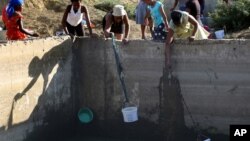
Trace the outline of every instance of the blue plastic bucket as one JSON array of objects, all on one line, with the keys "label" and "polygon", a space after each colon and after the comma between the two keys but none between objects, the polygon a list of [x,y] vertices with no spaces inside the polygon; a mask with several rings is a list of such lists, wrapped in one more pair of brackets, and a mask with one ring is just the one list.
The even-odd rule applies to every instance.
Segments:
[{"label": "blue plastic bucket", "polygon": [[81,123],[88,123],[92,121],[93,119],[93,115],[92,111],[88,108],[81,108],[78,113],[78,117]]}]

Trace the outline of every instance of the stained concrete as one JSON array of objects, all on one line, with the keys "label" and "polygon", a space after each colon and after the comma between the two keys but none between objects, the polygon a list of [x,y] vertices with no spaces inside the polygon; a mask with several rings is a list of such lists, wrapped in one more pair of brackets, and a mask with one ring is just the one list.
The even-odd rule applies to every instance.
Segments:
[{"label": "stained concrete", "polygon": [[[249,124],[249,104],[248,100],[249,90],[250,73],[249,64],[249,51],[250,47],[249,40],[226,40],[222,41],[211,41],[209,42],[205,41],[184,45],[176,45],[176,49],[174,49],[173,62],[175,69],[175,74],[179,79],[183,96],[189,106],[191,112],[201,127],[209,130],[212,132],[217,132],[225,134],[228,134],[229,126],[231,124]],[[186,112],[185,117],[186,123],[189,127],[191,125],[190,118]]]},{"label": "stained concrete", "polygon": [[[172,52],[173,76],[170,82],[162,80],[164,75],[163,71],[164,65],[164,44],[145,41],[134,40],[127,46],[118,43],[120,51],[121,62],[125,69],[125,79],[127,86],[130,101],[139,107],[139,118],[147,121],[158,126],[155,129],[164,134],[163,138],[169,140],[179,140],[175,138],[186,134],[187,133],[204,131],[207,134],[220,134],[229,135],[229,124],[249,124],[249,107],[248,98],[249,88],[248,84],[250,80],[249,75],[249,40],[211,40],[197,41],[190,43],[187,41],[177,40],[172,47]],[[100,41],[92,42],[87,39],[78,42],[79,52],[82,56],[79,66],[83,66],[80,72],[82,79],[80,93],[80,106],[84,106],[91,107],[97,116],[98,120],[105,121],[110,119],[122,121],[121,109],[124,101],[125,100],[121,90],[120,83],[117,78],[114,56],[111,43],[107,41]],[[135,131],[137,126],[139,132],[141,131],[139,125],[133,126]],[[117,123],[117,127],[123,128],[122,123]],[[103,127],[105,131],[112,127]],[[101,128],[102,124],[96,127]],[[224,140],[227,140],[226,135]],[[189,138],[195,138],[194,136]]]},{"label": "stained concrete", "polygon": [[[9,42],[6,44],[0,44],[0,62],[1,66],[0,71],[0,110],[0,141],[7,141],[38,140],[37,136],[43,137],[44,140],[47,137],[53,137],[54,135],[67,134],[67,130],[69,123],[72,123],[73,115],[75,115],[72,110],[73,106],[72,102],[71,87],[71,63],[72,55],[71,50],[72,42],[67,38],[44,38],[44,39],[13,42]],[[32,139],[34,135],[36,138]]]},{"label": "stained concrete", "polygon": [[[117,42],[121,61],[124,68],[125,78],[130,104],[138,106],[139,122],[127,124],[123,122],[121,110],[125,100],[118,78],[111,40],[105,41],[101,39],[77,38],[74,44],[66,37],[55,37],[36,40],[13,42],[0,45],[1,66],[0,71],[0,110],[0,141],[59,140],[67,141],[73,136],[103,136],[109,138],[123,139],[176,141],[185,139],[195,140],[199,132],[208,135],[214,140],[228,140],[229,124],[249,124],[249,88],[250,40],[208,40],[191,42],[181,40],[176,40],[172,47],[172,74],[169,78],[169,70],[164,69],[164,44],[150,41],[133,40],[127,45]],[[81,124],[77,118],[77,111],[83,107],[89,107],[94,112],[94,120],[89,124]]]}]

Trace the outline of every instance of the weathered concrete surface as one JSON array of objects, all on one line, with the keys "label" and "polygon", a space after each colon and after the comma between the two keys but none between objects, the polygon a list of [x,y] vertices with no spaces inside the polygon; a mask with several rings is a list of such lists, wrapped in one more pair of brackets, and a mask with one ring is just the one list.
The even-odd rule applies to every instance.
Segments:
[{"label": "weathered concrete surface", "polygon": [[[81,59],[79,58],[81,64],[80,75],[82,83],[82,92],[81,104],[87,105],[90,107],[96,108],[97,112],[102,114],[97,116],[101,119],[108,118],[113,118],[113,111],[118,111],[117,115],[121,115],[121,106],[125,100],[121,90],[120,83],[117,78],[117,72],[115,64],[114,55],[111,42],[100,40],[94,42],[88,39],[84,39],[82,40],[78,40],[78,45]],[[130,101],[136,105],[140,104],[140,111],[143,116],[151,121],[157,122],[158,118],[157,114],[159,111],[159,93],[158,95],[159,80],[162,74],[163,62],[163,51],[162,44],[158,44],[151,42],[132,41],[128,46],[120,48],[121,58],[125,71],[126,78],[125,79],[127,86]],[[144,112],[147,108],[154,110],[150,113]],[[155,97],[149,101],[146,100],[150,97]],[[152,109],[147,106],[156,107]],[[100,101],[94,103],[91,101]]]},{"label": "weathered concrete surface", "polygon": [[[250,40],[224,40],[196,41],[191,43],[177,39],[172,47],[172,54],[173,74],[170,80],[168,76],[168,70],[163,70],[164,64],[164,44],[150,41],[132,40],[127,47],[118,42],[121,60],[125,73],[125,77],[130,103],[138,106],[139,122],[128,124],[123,123],[121,110],[125,100],[118,79],[112,44],[110,40],[82,38],[77,40],[72,47],[71,41],[64,38],[49,38],[22,42],[12,42],[0,46],[0,93],[0,141],[17,141],[24,140],[29,141],[49,139],[58,141],[59,137],[66,141],[67,133],[79,133],[83,135],[91,134],[96,136],[121,137],[125,138],[134,137],[138,140],[178,141],[183,139],[195,140],[196,136],[193,131],[193,125],[189,111],[200,130],[204,129],[208,134],[228,134],[230,124],[250,124],[249,102],[250,44]],[[94,121],[87,125],[75,124],[77,110],[82,107],[90,107],[94,113]],[[218,141],[224,139],[213,138]]]},{"label": "weathered concrete surface", "polygon": [[[139,107],[139,119],[148,121],[157,125],[163,130],[167,130],[166,135],[169,140],[177,140],[172,137],[185,134],[186,128],[193,129],[193,124],[189,113],[182,100],[182,96],[197,125],[199,125],[199,129],[203,129],[212,134],[229,134],[229,124],[250,124],[250,118],[249,89],[250,73],[250,40],[212,40],[196,41],[192,43],[185,41],[177,40],[172,49],[172,53],[173,75],[171,80],[166,79],[167,73],[163,73],[164,61],[164,44],[138,40],[136,41],[131,41],[128,46],[119,45],[121,61],[125,70],[125,81],[127,85],[129,98],[131,102]],[[95,43],[90,39],[77,40],[77,51],[80,69],[79,70],[80,82],[81,87],[79,91],[80,99],[80,107],[88,106],[92,108],[95,113],[96,121],[118,120],[117,124],[121,127],[125,128],[122,124],[122,115],[121,110],[124,99],[118,79],[116,69],[113,51],[111,41],[95,40]],[[105,128],[107,131],[111,126]]]},{"label": "weathered concrete surface", "polygon": [[36,137],[40,135],[39,139],[43,139],[41,137],[45,137],[50,136],[53,132],[49,134],[48,132],[55,130],[55,127],[59,127],[59,131],[64,129],[72,120],[73,116],[72,107],[73,109],[71,90],[71,62],[72,56],[71,50],[72,42],[65,37],[63,38],[48,38],[35,40],[12,42],[5,44],[0,44],[0,125],[0,141],[9,141],[34,140],[38,140]]},{"label": "weathered concrete surface", "polygon": [[[211,42],[203,41],[197,42],[190,44],[185,42],[176,44],[173,50],[174,56],[173,54],[174,73],[178,78],[180,82],[181,90],[185,100],[189,107],[191,112],[196,120],[202,128],[210,130],[214,132],[229,134],[229,124],[250,124],[250,105],[249,101],[250,87],[249,83],[250,79],[250,62],[249,58],[250,52],[250,40],[226,40],[224,41],[209,41]],[[190,117],[185,111],[185,119],[186,123],[190,128],[191,124]]]},{"label": "weathered concrete surface", "polygon": [[114,137],[123,137],[127,138],[132,137],[144,139],[153,138],[150,140],[161,138],[161,132],[156,131],[160,111],[159,106],[160,102],[159,93],[159,83],[162,72],[163,61],[162,57],[163,51],[162,44],[157,44],[150,42],[132,41],[128,47],[121,48],[121,56],[126,75],[125,81],[127,86],[129,99],[131,103],[139,106],[139,111],[140,119],[137,123],[129,124],[123,124],[122,115],[121,111],[124,100],[124,96],[122,94],[120,83],[118,80],[117,72],[111,42],[100,39],[90,40],[92,39],[83,39],[79,41],[78,39],[75,47],[76,49],[74,56],[77,56],[77,64],[73,65],[78,67],[80,79],[78,82],[80,86],[78,91],[79,93],[79,107],[90,107],[94,112],[94,120],[91,125],[85,126],[81,126],[85,129],[80,129],[84,135],[92,134],[95,136],[101,135]]}]

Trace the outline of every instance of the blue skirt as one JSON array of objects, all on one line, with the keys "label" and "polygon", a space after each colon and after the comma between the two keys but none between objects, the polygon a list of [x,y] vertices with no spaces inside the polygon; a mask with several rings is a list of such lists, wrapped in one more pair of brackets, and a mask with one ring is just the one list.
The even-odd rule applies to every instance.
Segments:
[{"label": "blue skirt", "polygon": [[158,41],[164,42],[166,39],[167,35],[167,31],[165,31],[165,25],[166,24],[162,23],[160,24],[156,27],[154,27],[154,29],[152,33],[153,40]]},{"label": "blue skirt", "polygon": [[136,24],[139,24],[144,25],[145,24],[144,21],[146,15],[147,5],[147,4],[142,1],[140,1],[140,2],[137,6],[135,11],[136,13],[135,14],[135,18]]}]

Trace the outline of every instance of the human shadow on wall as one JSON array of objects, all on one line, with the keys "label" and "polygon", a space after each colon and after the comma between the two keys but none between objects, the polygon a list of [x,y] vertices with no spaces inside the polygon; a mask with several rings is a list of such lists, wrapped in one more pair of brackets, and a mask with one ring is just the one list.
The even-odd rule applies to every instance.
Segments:
[{"label": "human shadow on wall", "polygon": [[163,75],[160,79],[159,89],[160,99],[160,125],[161,131],[164,136],[164,141],[174,141],[191,140],[195,140],[195,136],[186,126],[185,127],[183,98],[181,94],[181,89],[179,81],[177,77],[173,75],[172,74],[172,70],[170,69],[165,69],[164,67],[163,71]]},{"label": "human shadow on wall", "polygon": [[[33,78],[23,91],[21,93],[17,93],[14,97],[14,100],[13,98],[11,109],[8,120],[7,128],[11,127],[13,123],[13,111],[15,107],[16,102],[22,98],[33,86],[36,82],[42,72],[41,73],[42,67],[42,62],[36,55],[32,60],[29,65],[29,70],[28,72],[29,76]],[[43,93],[45,88],[44,86],[43,90],[42,95]]]},{"label": "human shadow on wall", "polygon": [[[53,82],[53,80],[60,70],[62,70],[66,62],[71,51],[70,48],[71,48],[70,43],[69,45],[67,41],[65,41],[59,45],[54,47],[43,55],[41,59],[38,58],[40,57],[35,56],[32,60],[29,65],[28,72],[29,76],[33,78],[23,90],[22,92],[18,93],[14,96],[9,116],[7,125],[8,127],[6,128],[10,128],[24,123],[30,120],[35,121],[40,118],[41,114],[39,112],[41,109],[42,111],[41,107],[45,110],[45,114],[48,115],[47,113],[50,111],[50,113],[54,113],[53,115],[57,114],[57,112],[53,109],[51,109],[45,105],[46,101],[47,100],[49,96],[46,96],[46,92],[50,87],[54,87]],[[38,102],[30,116],[28,120],[18,124],[14,125],[13,124],[13,110],[14,112],[16,102],[22,98],[37,82],[38,78],[42,75],[43,80],[43,84],[41,94],[38,100]],[[55,73],[49,84],[49,76],[58,63],[58,65],[57,72]],[[60,97],[57,98],[60,99]],[[58,95],[61,96],[63,95]]]}]

